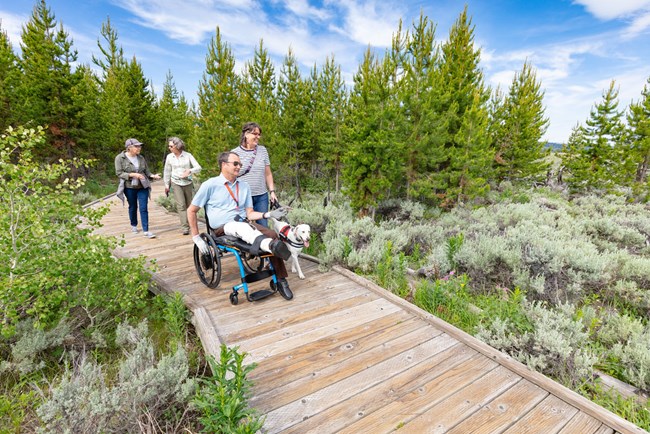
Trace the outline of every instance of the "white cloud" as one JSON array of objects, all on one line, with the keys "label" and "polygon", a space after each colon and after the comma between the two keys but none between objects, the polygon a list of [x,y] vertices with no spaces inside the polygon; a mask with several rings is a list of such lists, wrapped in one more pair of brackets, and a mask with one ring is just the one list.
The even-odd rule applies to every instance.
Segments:
[{"label": "white cloud", "polygon": [[623,32],[623,37],[627,39],[633,38],[644,32],[650,28],[650,10],[634,18],[631,25]]},{"label": "white cloud", "polygon": [[15,51],[19,49],[19,44],[21,41],[22,25],[29,20],[29,15],[18,15],[3,11],[0,11],[0,24],[3,31],[5,31]]},{"label": "white cloud", "polygon": [[256,20],[264,20],[263,14],[252,0],[222,0],[218,1],[198,0],[179,2],[175,0],[118,0],[118,5],[137,17],[137,23],[143,26],[161,31],[173,39],[192,45],[201,44],[214,33],[218,26],[225,35],[249,34]]},{"label": "white cloud", "polygon": [[283,3],[285,8],[292,13],[301,18],[320,21],[325,20],[330,18],[331,16],[330,12],[325,9],[321,9],[310,6],[308,0],[281,0],[281,3]]},{"label": "white cloud", "polygon": [[593,15],[598,18],[605,21],[614,20],[625,20],[631,23],[621,34],[626,38],[632,38],[641,34],[650,28],[650,0],[575,0],[575,3],[585,6],[586,10]]},{"label": "white cloud", "polygon": [[585,6],[588,12],[600,19],[605,20],[612,20],[630,16],[637,13],[650,10],[650,0],[575,0],[574,3]]},{"label": "white cloud", "polygon": [[344,28],[332,25],[332,29],[358,43],[362,45],[370,45],[374,47],[390,47],[393,33],[397,30],[400,18],[402,17],[404,11],[392,2],[388,2],[374,1],[356,2],[345,0],[340,0],[339,5],[346,14],[343,19],[344,24]]}]

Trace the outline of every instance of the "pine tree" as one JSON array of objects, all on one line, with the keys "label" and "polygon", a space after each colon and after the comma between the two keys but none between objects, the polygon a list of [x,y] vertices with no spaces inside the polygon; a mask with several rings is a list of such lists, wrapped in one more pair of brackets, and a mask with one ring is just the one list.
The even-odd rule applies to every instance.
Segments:
[{"label": "pine tree", "polygon": [[[278,82],[278,103],[282,108],[276,128],[277,137],[273,151],[273,160],[282,162],[282,168],[290,169],[285,176],[292,177],[292,181],[296,189],[296,194],[300,198],[302,187],[302,180],[309,175],[308,169],[313,158],[318,155],[318,151],[313,145],[310,133],[312,126],[313,99],[311,89],[308,82],[301,77],[296,59],[290,48],[282,65]],[[282,170],[275,170],[274,173],[282,174]]]},{"label": "pine tree", "polygon": [[[443,130],[444,124],[439,123],[440,117],[432,103],[434,72],[438,66],[439,60],[435,44],[435,28],[432,22],[421,13],[418,22],[414,22],[412,32],[406,36],[405,53],[402,62],[404,73],[403,84],[400,95],[404,114],[403,126],[405,141],[404,151],[405,159],[406,198],[432,199],[436,186],[431,181],[430,172],[437,169],[438,157],[442,143],[441,138],[446,136]],[[393,42],[393,53],[400,52],[400,34],[399,30]]]},{"label": "pine tree", "polygon": [[347,150],[348,142],[342,139],[342,130],[347,104],[347,92],[341,74],[341,67],[336,64],[333,56],[327,58],[315,81],[316,88],[314,96],[315,108],[313,124],[313,130],[319,142],[320,153],[319,158],[325,165],[325,170],[332,176],[327,176],[328,180],[333,178],[335,192],[339,192],[343,157]]},{"label": "pine tree", "polygon": [[110,21],[110,17],[108,17],[106,22],[102,24],[101,30],[100,32],[106,43],[106,46],[102,45],[98,40],[97,45],[104,58],[99,58],[92,54],[92,62],[100,68],[103,73],[101,79],[105,81],[110,71],[115,71],[124,68],[126,64],[123,53],[122,47],[118,45],[117,41],[118,39],[117,31],[112,28]]},{"label": "pine tree", "polygon": [[453,141],[458,147],[451,162],[449,173],[452,177],[449,182],[450,186],[446,194],[449,201],[455,203],[463,203],[475,198],[482,196],[489,190],[488,180],[492,174],[489,169],[494,158],[494,153],[490,146],[488,131],[488,115],[483,106],[482,95],[476,92],[473,106],[469,107],[462,119],[461,126]]},{"label": "pine tree", "polygon": [[4,132],[7,127],[15,124],[14,120],[16,107],[16,89],[19,81],[20,73],[18,69],[18,59],[9,40],[6,32],[2,29],[0,20],[0,133]]},{"label": "pine tree", "polygon": [[630,152],[628,159],[635,165],[634,182],[636,187],[642,189],[645,185],[646,191],[650,180],[648,173],[650,166],[650,78],[648,78],[643,90],[641,100],[630,105],[627,118],[629,127]]},{"label": "pine tree", "polygon": [[381,200],[389,197],[391,189],[403,176],[399,171],[400,151],[393,146],[396,137],[395,122],[398,109],[391,81],[396,67],[390,56],[385,56],[382,62],[376,59],[368,47],[363,61],[354,77],[354,86],[350,99],[350,111],[346,120],[344,138],[351,144],[345,157],[343,173],[348,195],[351,201],[351,206],[362,215],[374,215],[375,208]]},{"label": "pine tree", "polygon": [[618,91],[613,80],[607,90],[603,94],[603,100],[592,109],[585,126],[578,126],[572,135],[565,149],[563,161],[564,167],[568,173],[564,178],[573,190],[598,189],[611,189],[623,182],[625,177],[626,150],[623,139],[624,127],[622,120],[623,113],[618,110]]},{"label": "pine tree", "polygon": [[276,83],[275,70],[267,50],[263,45],[263,39],[255,49],[253,60],[246,63],[243,74],[243,78],[241,86],[242,118],[243,122],[252,121],[256,122],[263,128],[263,144],[269,148],[269,152],[273,153],[277,135],[278,103],[276,96]]},{"label": "pine tree", "polygon": [[189,146],[188,142],[192,124],[192,117],[186,100],[183,94],[179,94],[175,84],[171,71],[168,71],[163,87],[162,95],[157,106],[159,119],[160,119],[162,133],[166,139],[173,136],[181,137]]},{"label": "pine tree", "polygon": [[113,162],[115,155],[124,149],[124,143],[127,138],[136,136],[136,131],[129,115],[129,97],[127,87],[127,62],[123,55],[123,50],[118,44],[118,36],[108,20],[102,26],[100,34],[105,44],[98,40],[97,45],[104,58],[97,58],[93,56],[93,63],[101,68],[103,77],[97,78],[100,84],[99,103],[100,133],[97,139],[97,147],[95,153],[100,162],[99,169],[111,174],[114,170]]},{"label": "pine tree", "polygon": [[[77,140],[76,157],[89,159],[98,157],[98,145],[102,140],[102,130],[100,108],[100,85],[95,74],[88,65],[81,65],[75,72],[80,78],[72,89],[72,99],[75,117],[72,123],[76,127],[70,129],[71,133]],[[86,171],[83,176],[87,176],[88,172]]]},{"label": "pine tree", "polygon": [[134,56],[124,70],[124,81],[128,104],[127,106],[129,117],[134,133],[122,139],[120,149],[122,151],[124,142],[129,137],[135,137],[145,144],[146,149],[143,153],[146,157],[153,170],[162,170],[163,157],[167,149],[165,137],[155,111],[155,95],[149,80],[145,76],[141,65]]},{"label": "pine tree", "polygon": [[34,7],[31,18],[23,27],[20,59],[19,64],[22,73],[16,89],[17,102],[16,123],[48,126],[48,141],[34,152],[39,158],[49,161],[55,161],[61,158],[72,158],[74,154],[75,139],[69,135],[70,121],[74,116],[72,112],[72,99],[71,90],[75,83],[76,78],[72,71],[72,65],[77,59],[77,52],[72,47],[72,43],[62,25],[57,28],[57,23],[54,15],[43,0],[41,0]]},{"label": "pine tree", "polygon": [[542,138],[546,131],[548,119],[544,117],[543,94],[540,83],[536,80],[536,75],[530,63],[525,62],[521,71],[515,74],[507,98],[495,104],[499,113],[492,114],[497,123],[493,129],[492,141],[496,152],[495,159],[497,166],[497,179],[514,181],[527,180],[540,180],[544,178],[549,167],[549,163],[545,158],[549,153]]},{"label": "pine tree", "polygon": [[215,37],[209,43],[206,59],[206,68],[199,84],[198,97],[198,115],[196,133],[193,140],[193,152],[195,156],[204,166],[205,176],[211,176],[217,172],[216,161],[218,154],[223,151],[230,150],[238,144],[242,125],[239,109],[240,102],[239,87],[239,78],[234,72],[235,60],[229,45],[222,40],[220,30],[217,26]]},{"label": "pine tree", "polygon": [[[436,123],[431,130],[437,132],[428,156],[430,170],[426,173],[428,185],[432,187],[428,197],[434,197],[445,206],[452,206],[456,196],[449,196],[447,192],[456,191],[461,187],[458,183],[462,177],[453,161],[466,153],[464,147],[468,144],[455,142],[462,135],[457,135],[464,125],[471,124],[475,118],[480,117],[475,111],[480,110],[487,111],[487,103],[490,90],[485,88],[483,81],[483,72],[479,69],[480,49],[474,49],[474,28],[465,8],[450,30],[449,38],[441,47],[441,56],[440,67],[433,73],[431,107],[435,114]],[[481,168],[487,173],[492,170],[491,166]],[[470,119],[463,118],[470,115]]]}]

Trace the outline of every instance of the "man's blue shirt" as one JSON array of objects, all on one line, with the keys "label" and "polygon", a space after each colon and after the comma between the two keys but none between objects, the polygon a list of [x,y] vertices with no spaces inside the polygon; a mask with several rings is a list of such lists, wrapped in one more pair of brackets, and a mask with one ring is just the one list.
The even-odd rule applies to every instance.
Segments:
[{"label": "man's blue shirt", "polygon": [[[222,175],[204,181],[192,200],[192,204],[201,208],[207,207],[208,219],[212,228],[217,228],[229,222],[234,221],[236,216],[246,217],[246,208],[253,208],[250,188],[246,182],[237,180],[231,183]],[[226,187],[226,182],[230,188],[230,192]],[[235,198],[239,201],[238,205]]]}]

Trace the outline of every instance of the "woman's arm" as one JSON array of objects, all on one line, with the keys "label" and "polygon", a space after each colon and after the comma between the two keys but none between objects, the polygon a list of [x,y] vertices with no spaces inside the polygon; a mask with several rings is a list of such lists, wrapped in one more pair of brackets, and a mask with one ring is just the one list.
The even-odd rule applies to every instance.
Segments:
[{"label": "woman's arm", "polygon": [[202,169],[202,168],[195,158],[194,158],[192,154],[189,154],[190,160],[192,166],[191,171],[194,174],[198,174]]},{"label": "woman's arm", "polygon": [[121,153],[116,156],[115,161],[115,168],[116,176],[119,178],[125,180],[123,181],[128,181],[130,177],[130,173],[126,171],[126,169],[124,166],[124,158],[122,158],[123,153]]},{"label": "woman's arm", "polygon": [[265,166],[265,174],[266,184],[269,190],[270,196],[272,200],[277,201],[277,197],[275,192],[274,181],[270,165],[266,165],[268,166]]}]

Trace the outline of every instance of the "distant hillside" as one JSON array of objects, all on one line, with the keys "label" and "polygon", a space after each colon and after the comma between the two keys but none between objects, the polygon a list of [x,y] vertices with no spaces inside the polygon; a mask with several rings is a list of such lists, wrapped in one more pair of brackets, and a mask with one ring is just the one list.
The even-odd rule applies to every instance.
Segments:
[{"label": "distant hillside", "polygon": [[551,142],[547,142],[546,147],[551,149],[554,151],[561,151],[563,144],[561,143]]}]

